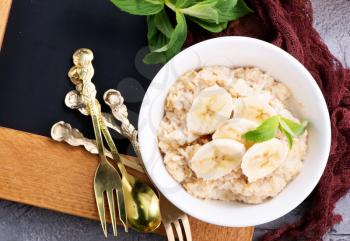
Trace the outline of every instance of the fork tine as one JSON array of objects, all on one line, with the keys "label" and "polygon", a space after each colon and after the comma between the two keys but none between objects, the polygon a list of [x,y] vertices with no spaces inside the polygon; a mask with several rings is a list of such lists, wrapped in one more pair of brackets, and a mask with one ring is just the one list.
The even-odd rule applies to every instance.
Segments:
[{"label": "fork tine", "polygon": [[107,193],[108,206],[109,206],[110,213],[112,225],[113,231],[114,236],[117,236],[117,232],[116,217],[115,204],[113,196],[113,190],[109,190],[105,193]]},{"label": "fork tine", "polygon": [[107,237],[107,227],[105,213],[105,206],[103,192],[98,192],[98,191],[95,187],[95,194],[96,202],[98,210],[100,220],[104,235]]},{"label": "fork tine", "polygon": [[172,224],[167,223],[163,223],[166,233],[168,241],[175,241],[175,239],[173,229],[171,225]]},{"label": "fork tine", "polygon": [[174,225],[176,230],[179,241],[183,241],[183,237],[182,230],[180,224],[178,220],[177,220],[173,222]]},{"label": "fork tine", "polygon": [[192,237],[191,233],[190,224],[188,218],[189,217],[185,214],[181,216],[180,219],[182,222],[183,227],[185,232],[186,241],[192,241]]}]

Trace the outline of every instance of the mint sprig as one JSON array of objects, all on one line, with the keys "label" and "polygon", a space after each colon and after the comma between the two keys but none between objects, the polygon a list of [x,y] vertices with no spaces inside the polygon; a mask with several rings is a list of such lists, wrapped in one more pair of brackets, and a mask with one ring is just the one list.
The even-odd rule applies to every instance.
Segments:
[{"label": "mint sprig", "polygon": [[254,130],[248,132],[243,135],[242,137],[250,141],[257,142],[263,142],[273,138],[276,134],[279,126],[280,118],[279,116],[272,116],[266,120],[259,126]]},{"label": "mint sprig", "polygon": [[[227,28],[229,22],[245,15],[252,11],[243,0],[111,0],[113,4],[122,10],[131,14],[147,16],[147,20],[148,32],[147,36],[150,53],[145,56],[144,63],[151,64],[164,63],[178,53],[181,49],[187,37],[187,19],[197,24],[208,31],[216,33],[222,31]],[[169,9],[175,13],[176,22],[173,25],[168,15]]]},{"label": "mint sprig", "polygon": [[285,135],[288,141],[289,147],[291,150],[293,143],[293,138],[300,136],[305,132],[308,122],[304,121],[300,123],[294,121],[278,115],[276,115],[267,119],[263,122],[255,129],[244,134],[242,137],[247,140],[254,142],[263,142],[271,139],[276,136],[278,130]]}]

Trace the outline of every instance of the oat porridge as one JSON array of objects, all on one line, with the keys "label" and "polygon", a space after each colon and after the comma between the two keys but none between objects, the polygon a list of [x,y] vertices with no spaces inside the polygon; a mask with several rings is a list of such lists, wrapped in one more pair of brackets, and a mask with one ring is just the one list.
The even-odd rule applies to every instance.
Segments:
[{"label": "oat porridge", "polygon": [[254,204],[275,196],[298,174],[302,167],[307,148],[307,131],[300,130],[301,122],[287,107],[287,100],[292,97],[289,89],[283,84],[275,80],[271,76],[257,68],[252,67],[238,68],[230,68],[222,66],[210,66],[185,73],[172,86],[167,96],[164,108],[164,115],[157,133],[159,146],[167,170],[173,178],[183,186],[187,192],[198,198],[231,201],[237,201]]}]

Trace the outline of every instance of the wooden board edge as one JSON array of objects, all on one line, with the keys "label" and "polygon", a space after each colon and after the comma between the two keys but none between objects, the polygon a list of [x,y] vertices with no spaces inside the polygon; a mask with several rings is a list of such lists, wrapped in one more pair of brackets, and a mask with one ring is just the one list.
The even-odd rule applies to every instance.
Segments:
[{"label": "wooden board edge", "polygon": [[[0,186],[0,198],[54,211],[64,213],[69,215],[78,216],[94,220],[98,220],[97,211],[94,203],[92,204],[93,197],[92,190],[92,184],[87,186],[87,180],[92,180],[92,176],[97,163],[94,156],[88,153],[81,148],[72,147],[64,143],[58,143],[47,137],[30,133],[7,128],[0,126],[0,159],[5,167],[0,166],[0,182],[5,185]],[[21,168],[25,167],[24,162],[28,165],[35,159],[39,162],[44,163],[42,159],[46,157],[52,161],[50,169],[50,173],[54,173],[57,166],[52,163],[57,163],[58,159],[57,154],[62,158],[71,158],[67,163],[84,159],[79,165],[85,164],[87,167],[72,179],[75,185],[83,178],[85,181],[84,187],[89,190],[81,190],[85,193],[76,195],[81,198],[88,202],[89,209],[84,205],[80,205],[70,199],[67,199],[67,193],[72,194],[76,193],[77,189],[64,193],[66,186],[57,189],[63,194],[62,201],[69,201],[69,205],[61,205],[56,198],[48,197],[53,194],[49,191],[46,191],[46,195],[38,192],[35,188],[29,191],[30,185],[26,188],[14,184],[17,180],[13,180],[12,175],[8,174],[8,170],[14,170],[21,166]],[[218,240],[223,241],[230,236],[230,240],[251,241],[253,236],[254,227],[236,228],[232,228],[222,227],[205,223],[190,217],[189,216],[193,235],[198,238],[193,240],[207,241]],[[40,150],[32,153],[30,157],[21,160],[21,163],[13,164],[17,158],[28,154],[28,150],[24,150],[27,145],[30,150]],[[23,178],[22,183],[31,182],[30,178],[40,179],[35,174],[31,177]],[[7,160],[4,164],[3,158],[6,153],[14,155],[13,160],[7,155]],[[18,196],[18,188],[22,189],[23,192],[27,192],[27,195]],[[156,230],[156,233],[164,235],[164,228]],[[25,174],[25,170],[19,170],[17,174]],[[9,192],[11,189],[11,185],[16,189],[16,192]],[[21,143],[20,147],[14,148],[15,143]],[[122,155],[127,158],[134,159],[134,157]],[[132,172],[134,174],[143,176],[137,172]],[[33,183],[38,183],[38,180],[34,180]],[[89,170],[89,174],[84,173]],[[58,178],[62,179],[62,174]],[[6,188],[7,183],[10,187]],[[63,178],[67,178],[66,174]]]},{"label": "wooden board edge", "polygon": [[12,0],[1,0],[0,3],[0,51],[2,46],[3,40],[5,33],[8,20],[10,9],[12,4]]}]

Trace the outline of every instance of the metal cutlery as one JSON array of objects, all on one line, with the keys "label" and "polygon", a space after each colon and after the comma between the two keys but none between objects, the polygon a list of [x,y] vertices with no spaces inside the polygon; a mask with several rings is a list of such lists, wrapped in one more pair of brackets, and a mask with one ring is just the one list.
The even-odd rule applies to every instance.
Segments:
[{"label": "metal cutlery", "polygon": [[[144,168],[141,154],[138,141],[137,132],[135,128],[130,122],[128,118],[128,112],[122,96],[119,91],[111,89],[104,93],[103,99],[107,105],[111,108],[112,114],[116,120],[118,120],[121,124],[120,128],[116,128],[115,130],[122,133],[121,134],[129,139],[141,164]],[[187,215],[171,203],[160,193],[160,207],[162,215],[162,221],[166,231],[168,241],[175,241],[174,232],[172,226],[174,226],[179,240],[183,241],[185,236],[185,240],[190,241],[192,240],[190,225]],[[181,223],[183,228],[184,232],[182,232]],[[112,125],[111,129],[112,128],[117,125]],[[145,172],[147,174],[146,169]]]},{"label": "metal cutlery", "polygon": [[[70,70],[68,74],[76,89],[69,92],[65,98],[65,104],[72,109],[78,109],[82,114],[91,116],[93,124],[96,141],[85,138],[80,131],[61,121],[52,126],[51,133],[52,138],[58,141],[64,141],[73,146],[82,146],[91,153],[98,154],[100,162],[95,174],[94,184],[95,196],[101,223],[105,236],[107,236],[107,228],[105,215],[104,192],[107,196],[107,201],[111,215],[113,231],[115,236],[117,233],[116,224],[114,192],[116,194],[118,206],[119,218],[124,225],[126,232],[128,225],[140,231],[152,231],[158,227],[162,220],[169,241],[175,241],[175,232],[180,241],[186,240],[192,241],[190,226],[187,215],[173,205],[162,194],[158,197],[151,187],[144,182],[136,179],[127,173],[124,164],[134,169],[143,172],[144,168],[137,137],[137,131],[128,119],[128,112],[126,107],[123,102],[123,98],[119,92],[115,90],[109,90],[104,95],[104,100],[106,104],[110,106],[112,113],[102,113],[99,103],[96,98],[96,89],[91,80],[94,74],[94,70],[92,65],[93,55],[92,51],[88,49],[79,49],[74,53],[73,58],[74,65]],[[110,134],[108,128],[110,128],[129,139],[140,161],[141,166],[137,163],[126,159],[122,160]],[[109,152],[103,145],[103,141],[102,137],[104,137],[110,150]],[[113,159],[114,166],[107,160],[107,156]],[[162,217],[159,215],[162,210]]]},{"label": "metal cutlery", "polygon": [[[175,237],[174,232],[178,235],[180,241],[185,240],[190,241],[192,240],[191,233],[190,224],[187,215],[180,210],[172,204],[160,193],[160,205],[162,222],[164,226],[168,240],[169,241],[174,241]],[[89,152],[93,154],[98,154],[96,143],[95,141],[84,137],[82,133],[76,128],[72,128],[70,124],[61,121],[54,124],[51,129],[51,136],[54,140],[59,141],[63,141],[73,146],[83,146]],[[136,163],[129,161],[130,163],[129,167],[144,173],[143,167]],[[106,150],[106,155],[112,159],[111,153]],[[181,220],[184,233],[181,228],[180,222]],[[114,126],[119,130],[120,130],[120,126]],[[134,168],[136,165],[138,169]],[[173,230],[173,226],[175,229],[175,231]]]},{"label": "metal cutlery", "polygon": [[94,189],[96,202],[102,228],[105,236],[107,237],[107,228],[105,212],[105,199],[104,195],[106,194],[112,223],[113,232],[114,236],[117,236],[115,202],[114,193],[116,193],[119,213],[119,217],[127,232],[127,218],[126,214],[124,193],[122,189],[122,180],[118,172],[107,160],[101,132],[104,125],[102,119],[101,121],[100,107],[95,98],[96,94],[96,90],[94,85],[91,81],[94,74],[94,70],[92,64],[93,54],[91,50],[87,49],[78,49],[73,55],[74,66],[69,71],[68,75],[73,83],[74,83],[84,99],[84,103],[87,103],[86,109],[88,114],[91,116],[94,130],[99,157],[99,164],[96,170],[94,180]]},{"label": "metal cutlery", "polygon": [[[80,95],[82,101],[85,105],[86,113],[90,114],[92,118],[96,139],[97,147],[102,161],[102,155],[108,164],[109,164],[105,157],[101,133],[102,133],[110,149],[113,159],[121,174],[121,179],[123,199],[124,203],[118,198],[118,205],[125,207],[127,225],[132,227],[137,230],[145,232],[152,231],[158,227],[161,221],[158,196],[146,182],[137,179],[128,173],[122,161],[101,113],[100,105],[96,98],[96,89],[94,85],[91,81],[94,71],[91,62],[93,58],[93,54],[91,50],[87,49],[78,49],[73,56],[74,67],[72,67],[68,74]],[[101,180],[104,173],[96,173],[95,180],[95,184]],[[114,228],[115,222],[112,217],[112,224]],[[105,222],[101,211],[100,216]],[[118,211],[124,210],[121,206]],[[98,186],[95,185],[95,193]],[[126,218],[122,214],[120,218]],[[109,194],[107,191],[107,196],[109,200]],[[117,189],[117,198],[118,192],[121,189]],[[109,207],[114,209],[114,206]],[[103,183],[106,185],[109,183]],[[98,200],[96,195],[96,200]]]},{"label": "metal cutlery", "polygon": [[[104,100],[106,104],[110,106],[113,115],[109,113],[102,113],[105,122],[107,126],[130,140],[141,163],[142,159],[139,148],[136,129],[132,126],[128,120],[128,115],[126,106],[123,103],[123,99],[119,92],[114,90],[110,90],[104,93]],[[181,241],[185,236],[186,240],[192,241],[190,226],[187,215],[172,204],[160,193],[160,205],[162,217],[162,221],[169,241],[175,240],[174,231]],[[84,114],[86,113],[86,107],[78,92],[74,91],[67,92],[65,104],[72,109],[77,109]],[[92,153],[96,153],[89,143],[93,140],[84,140],[85,144],[90,148],[85,148]],[[75,139],[73,134],[66,138],[67,142],[71,139]],[[182,232],[180,224],[180,219],[182,224],[184,233]],[[73,143],[73,140],[69,141]],[[174,226],[175,230],[172,230]]]}]

